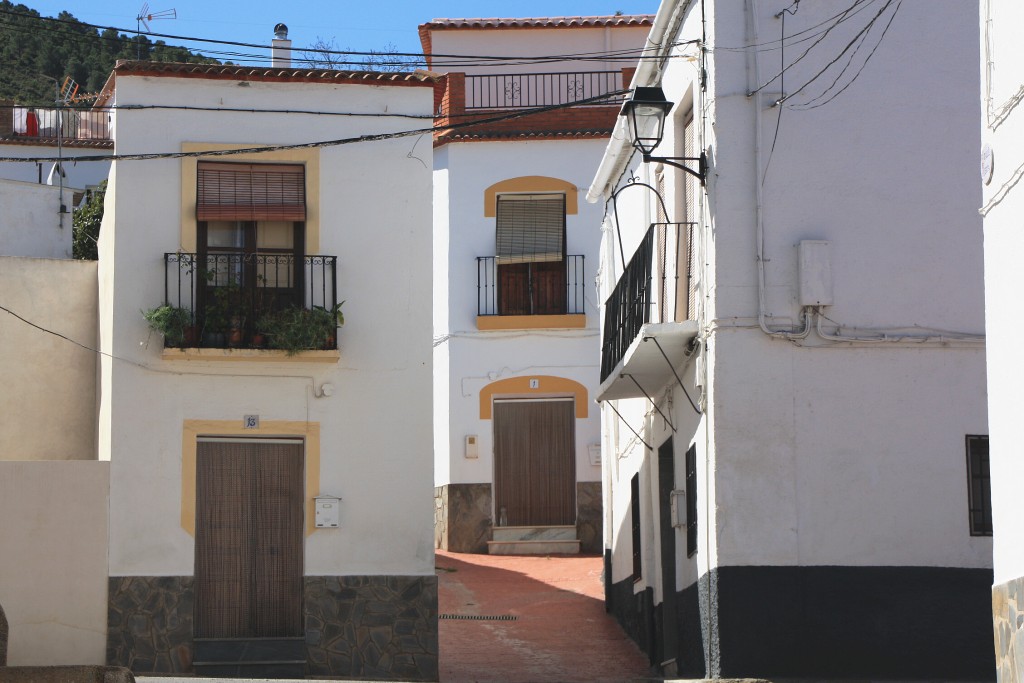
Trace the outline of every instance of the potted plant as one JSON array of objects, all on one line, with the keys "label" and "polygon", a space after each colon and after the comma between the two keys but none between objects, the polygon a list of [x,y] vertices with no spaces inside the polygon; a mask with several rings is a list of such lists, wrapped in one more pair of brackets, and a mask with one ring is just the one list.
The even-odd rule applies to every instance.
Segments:
[{"label": "potted plant", "polygon": [[318,306],[308,309],[291,307],[262,315],[257,325],[258,329],[267,335],[270,348],[286,350],[290,356],[302,350],[333,348],[337,326],[343,323],[340,303],[330,309]]},{"label": "potted plant", "polygon": [[192,311],[184,308],[170,306],[166,304],[143,312],[142,313],[150,328],[164,336],[165,347],[180,347],[195,344],[195,329]]},{"label": "potted plant", "polygon": [[336,347],[336,338],[337,328],[344,325],[344,316],[341,309],[345,301],[343,301],[330,308],[327,308],[318,306],[314,306],[311,312],[315,322],[319,329],[319,333],[317,335],[322,342],[322,348],[331,349]]}]

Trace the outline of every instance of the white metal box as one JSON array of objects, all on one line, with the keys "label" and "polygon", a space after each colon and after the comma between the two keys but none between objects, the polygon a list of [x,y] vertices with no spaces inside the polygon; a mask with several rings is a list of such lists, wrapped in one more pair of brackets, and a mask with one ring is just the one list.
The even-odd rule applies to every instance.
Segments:
[{"label": "white metal box", "polygon": [[320,528],[335,528],[339,527],[340,521],[340,498],[332,496],[317,496],[315,499],[315,527]]},{"label": "white metal box", "polygon": [[833,284],[830,253],[830,242],[822,240],[802,240],[798,246],[798,252],[799,306],[824,306],[833,304]]}]

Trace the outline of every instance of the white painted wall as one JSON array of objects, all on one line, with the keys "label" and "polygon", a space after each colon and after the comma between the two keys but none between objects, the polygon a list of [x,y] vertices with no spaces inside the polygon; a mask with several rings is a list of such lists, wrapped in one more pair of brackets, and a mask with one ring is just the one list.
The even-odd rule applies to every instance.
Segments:
[{"label": "white painted wall", "polygon": [[993,516],[993,539],[994,583],[998,585],[1024,575],[1024,549],[1020,542],[1024,529],[1024,519],[1017,485],[1024,477],[1024,464],[1018,454],[1018,446],[1024,438],[1024,424],[1019,415],[1019,388],[1024,378],[1024,361],[1020,358],[1017,341],[1024,330],[1017,302],[1024,280],[1017,258],[1024,246],[1024,238],[1020,230],[1020,217],[1024,211],[1024,195],[1014,180],[1024,164],[1024,121],[1019,105],[1010,105],[1004,118],[999,115],[1024,83],[1020,73],[1024,63],[1024,48],[1016,38],[1016,29],[1024,19],[1024,9],[1012,3],[981,1],[982,139],[993,151],[993,178],[983,191],[985,246],[985,305],[987,341],[991,481]]},{"label": "white painted wall", "polygon": [[[160,361],[161,341],[149,332],[139,311],[159,304],[163,295],[163,252],[179,249],[182,184],[179,160],[116,162],[101,245],[101,344],[116,360],[105,360],[101,372],[104,389],[100,410],[100,449],[111,458],[111,575],[190,575],[193,570],[193,539],[180,526],[182,422],[187,419],[240,420],[243,414],[259,414],[262,420],[317,421],[321,427],[321,491],[342,497],[341,529],[316,531],[306,542],[306,574],[432,574],[432,462],[430,232],[431,171],[429,135],[320,149],[320,206],[320,253],[338,255],[338,296],[345,301],[346,324],[340,333],[341,360],[336,364]],[[117,88],[118,105],[143,102],[235,107],[430,114],[432,88],[310,84],[191,80],[121,76]],[[403,119],[166,112],[151,110],[118,113],[117,152],[178,151],[184,142],[289,144],[409,129]],[[334,396],[316,398],[312,389],[333,383]],[[151,130],[166,131],[155,143]]]},{"label": "white painted wall", "polygon": [[[7,256],[23,256],[56,259],[66,259],[72,257],[72,190],[65,189],[61,200],[59,187],[12,180],[0,179],[0,232],[0,254]],[[59,212],[62,204],[67,208],[67,213],[61,216]]]},{"label": "white painted wall", "polygon": [[6,520],[0,529],[0,600],[9,623],[8,666],[106,663],[108,462],[0,462],[0,519]]},{"label": "white painted wall", "polygon": [[[777,122],[778,87],[767,88],[759,123],[748,91],[777,73],[777,54],[761,52],[759,74],[743,51],[716,50],[711,58],[705,145],[712,163],[700,247],[706,285],[700,320],[706,343],[708,450],[698,456],[699,469],[711,477],[712,490],[700,492],[701,532],[711,525],[711,544],[702,536],[698,549],[716,565],[852,565],[990,567],[991,540],[969,535],[964,435],[987,433],[984,345],[949,339],[951,331],[977,335],[983,331],[980,201],[976,178],[978,106],[971,98],[948,97],[952,84],[969,93],[977,89],[973,7],[946,0],[923,7],[905,3],[870,64],[845,93],[829,105],[806,111],[785,108],[770,166],[767,161]],[[804,239],[830,240],[835,302],[824,310],[823,333],[852,335],[945,336],[946,342],[835,343],[813,333],[800,342],[771,339],[759,329],[756,255],[759,185],[767,165],[761,210],[764,229],[767,324],[780,328],[799,322],[795,244]],[[629,576],[629,478],[640,470],[646,541],[656,540],[656,454],[642,460],[625,425],[608,410],[604,419],[606,445],[617,450],[603,453],[612,489],[614,581]],[[756,2],[759,34],[752,36],[746,4],[708,3],[708,35],[718,47],[778,40],[782,22],[773,17],[791,2]],[[623,192],[619,210],[627,261],[654,214],[641,190]],[[684,102],[697,72],[687,60],[672,60],[661,81],[669,101]],[[657,415],[645,400],[620,401],[616,407],[657,448]],[[837,0],[804,7],[786,22],[787,36],[817,23],[847,7]],[[608,293],[621,272],[617,244],[606,230],[601,287]],[[785,74],[788,93],[815,74],[823,61],[809,58]],[[679,40],[700,37],[699,11],[686,16]],[[645,553],[645,582],[660,582],[657,556]],[[678,153],[671,125],[657,154]],[[842,46],[852,37],[852,21],[828,38]],[[619,177],[620,168],[595,180],[596,195]],[[633,164],[627,170],[650,182],[654,170]],[[670,390],[674,406],[686,405],[678,390]],[[617,154],[621,143],[613,138],[605,155]],[[671,184],[666,199],[677,206]],[[696,424],[686,434],[703,434]],[[1007,243],[999,252],[1016,253]]]},{"label": "white painted wall", "polygon": [[[92,188],[107,178],[110,166],[110,160],[92,161],[75,161],[79,157],[102,156],[108,155],[113,151],[105,148],[87,148],[63,147],[60,156],[64,157],[65,186],[81,190]],[[56,162],[13,161],[0,163],[0,178],[45,185]],[[59,156],[56,145],[3,144],[0,140],[0,156],[20,159],[55,158]]]},{"label": "white painted wall", "polygon": [[[435,152],[435,247],[434,274],[436,307],[434,336],[437,340],[435,379],[435,397],[447,403],[437,408],[439,428],[436,437],[436,484],[489,482],[493,480],[493,421],[480,419],[479,393],[490,382],[516,376],[549,375],[575,380],[587,387],[592,398],[597,385],[599,341],[596,294],[592,284],[598,262],[598,236],[592,227],[600,221],[602,208],[582,201],[582,190],[604,147],[602,140],[572,140],[564,141],[510,141],[451,143]],[[484,191],[498,181],[537,174],[568,181],[580,188],[579,212],[566,217],[567,255],[583,254],[586,329],[562,330],[478,331],[477,326],[477,257],[495,255],[495,217],[484,217]],[[588,445],[600,443],[600,416],[591,409],[588,418],[576,420],[577,481],[600,481],[600,468],[590,463]],[[479,436],[479,459],[465,459],[465,436]]]},{"label": "white painted wall", "polygon": [[4,387],[0,394],[0,413],[3,417],[3,427],[0,431],[0,460],[91,460],[96,458],[96,353],[76,344],[95,348],[97,336],[97,263],[92,261],[42,259],[0,256],[0,304],[31,323],[20,320],[8,312],[0,311],[0,364]]},{"label": "white painted wall", "polygon": [[[642,46],[649,28],[640,26],[616,26],[612,27],[595,27],[479,29],[463,28],[431,31],[432,53],[439,55],[449,54],[456,55],[527,57],[592,53],[609,53],[633,50]],[[464,65],[465,59],[433,58],[431,68],[436,71],[461,71],[467,73],[538,73],[575,70],[586,71],[616,70],[635,65],[636,55],[632,59],[580,62],[578,67],[567,66],[563,63],[535,63],[508,65],[500,63],[493,66],[485,64]],[[446,65],[451,62],[455,63],[450,67]]]}]

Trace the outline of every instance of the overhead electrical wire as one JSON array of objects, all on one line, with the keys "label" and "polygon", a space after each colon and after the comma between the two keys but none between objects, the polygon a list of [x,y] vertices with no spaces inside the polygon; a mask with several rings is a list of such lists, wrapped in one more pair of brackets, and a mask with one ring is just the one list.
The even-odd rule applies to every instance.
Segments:
[{"label": "overhead electrical wire", "polygon": [[[785,61],[784,54],[786,45],[785,40],[785,15],[789,12],[790,8],[788,8],[779,13],[782,20],[782,33],[783,39],[780,40],[780,49],[782,53],[780,60],[782,67],[779,73],[747,94],[749,96],[761,91],[776,80],[783,78],[786,72],[795,66],[802,60],[809,55],[811,51],[828,37],[829,33],[842,23],[846,17],[840,19],[823,31],[815,35],[818,39],[805,49],[803,53],[787,65]],[[780,86],[783,95],[785,95],[785,91],[784,87]],[[856,5],[852,5],[847,11],[848,12],[853,9]],[[790,14],[795,15],[796,9]],[[839,16],[843,17],[842,12]]]},{"label": "overhead electrical wire", "polygon": [[825,66],[793,92],[783,94],[778,103],[780,104],[794,97],[820,78],[848,52],[857,42],[863,35],[870,31],[873,26],[884,13],[896,0],[886,0],[885,4],[879,11],[853,38],[836,57],[829,61]]},{"label": "overhead electrical wire", "polygon": [[[432,120],[439,117],[433,114],[410,114],[391,112],[346,112],[292,109],[272,109],[233,107],[214,107],[190,105],[169,105],[113,104],[100,107],[60,107],[64,112],[77,114],[116,111],[168,110],[183,111],[199,111],[233,113],[272,114],[287,114],[317,116],[330,116],[372,118],[396,118],[420,120]],[[0,110],[21,109],[56,109],[54,102],[44,103],[12,104],[0,104]],[[480,118],[480,111],[468,111],[463,113],[446,114],[443,118],[454,119]],[[617,104],[608,93],[596,97],[610,98],[610,104]],[[580,104],[578,100],[572,102],[570,106]]]},{"label": "overhead electrical wire", "polygon": [[[371,134],[331,140],[279,145],[270,145],[236,149],[187,152],[166,152],[123,154],[86,155],[74,157],[74,162],[144,160],[236,155],[258,153],[271,151],[338,146],[363,142],[370,142],[429,134],[441,131],[458,130],[486,124],[499,122],[582,105],[596,103],[626,94],[629,90],[608,91],[608,93],[567,103],[517,110],[507,114],[440,126],[385,133]],[[65,160],[60,157],[0,157],[0,163],[59,162]]]},{"label": "overhead electrical wire", "polygon": [[[855,0],[850,7],[814,25],[803,30],[792,34],[784,39],[774,40],[740,46],[716,46],[709,48],[713,51],[727,51],[746,52],[752,49],[761,48],[767,49],[757,51],[770,51],[780,49],[782,42],[789,40],[789,46],[801,43],[814,38],[829,29],[803,37],[798,40],[793,39],[818,28],[845,15],[850,14],[839,22],[847,20],[879,0]],[[777,43],[781,44],[775,47],[766,48]]]},{"label": "overhead electrical wire", "polygon": [[[862,73],[873,56],[882,43],[898,12],[902,4],[902,0],[898,1],[878,41],[867,56],[864,62],[850,80],[841,88],[833,94],[826,100],[811,106],[806,106],[818,100],[827,93],[827,90],[817,97],[807,102],[788,106],[792,109],[804,111],[814,109],[826,105],[832,101],[853,84]],[[852,61],[852,58],[830,87],[834,87],[835,85],[846,71]]]},{"label": "overhead electrical wire", "polygon": [[[381,56],[415,58],[425,60],[428,56],[433,59],[477,60],[473,62],[454,63],[454,65],[466,66],[472,64],[514,63],[531,64],[564,61],[632,61],[658,58],[644,53],[651,51],[646,48],[614,51],[570,53],[559,55],[528,56],[444,54],[434,53],[427,55],[422,53],[339,50],[323,48],[301,48],[293,47],[292,52],[315,54],[377,57]],[[100,30],[112,30],[129,35],[137,35],[215,45],[225,45],[270,50],[272,46],[263,44],[142,31],[119,27],[94,24],[77,20],[38,16],[4,9],[0,9],[0,14],[49,23],[84,27]],[[255,58],[266,59],[265,53],[251,55]],[[82,34],[72,31],[63,31],[78,36]],[[445,67],[453,65],[446,62]]]}]

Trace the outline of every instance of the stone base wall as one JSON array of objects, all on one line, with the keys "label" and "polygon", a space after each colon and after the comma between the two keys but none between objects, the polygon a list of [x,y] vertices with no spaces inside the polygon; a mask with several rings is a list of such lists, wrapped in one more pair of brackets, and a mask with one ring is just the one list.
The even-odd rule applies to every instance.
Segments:
[{"label": "stone base wall", "polygon": [[1020,577],[992,588],[992,611],[996,665],[997,683],[1024,683],[1024,577]]},{"label": "stone base wall", "polygon": [[577,510],[577,538],[580,542],[581,553],[600,554],[603,548],[603,507],[601,482],[577,482],[576,500]]},{"label": "stone base wall", "polygon": [[[309,676],[371,679],[435,681],[438,677],[438,612],[436,576],[348,576],[340,577],[304,577],[304,616],[308,672]],[[187,674],[192,672],[194,591],[192,577],[109,577],[107,663],[130,668],[136,674]]]},{"label": "stone base wall", "polygon": [[491,540],[492,524],[492,488],[490,483],[475,483],[471,484],[450,484],[435,488],[435,547],[453,552],[486,554],[488,550],[487,542]]},{"label": "stone base wall", "polygon": [[436,576],[344,576],[340,577],[306,577],[304,597],[305,622],[309,676],[359,678],[363,679],[436,681],[438,677],[438,602]]},{"label": "stone base wall", "polygon": [[192,671],[193,633],[193,578],[189,576],[171,577],[108,577],[107,665],[128,667],[136,674],[154,674],[187,673]]}]

